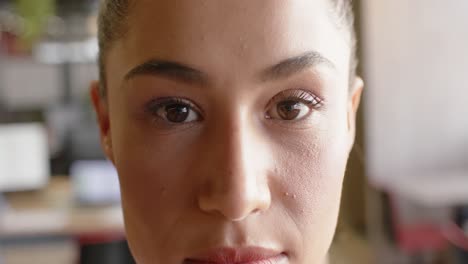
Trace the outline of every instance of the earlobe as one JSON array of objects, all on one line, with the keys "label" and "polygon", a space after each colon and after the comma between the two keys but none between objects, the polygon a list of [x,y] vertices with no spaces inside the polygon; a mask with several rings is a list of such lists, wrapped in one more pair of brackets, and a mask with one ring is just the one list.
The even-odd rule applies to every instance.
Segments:
[{"label": "earlobe", "polygon": [[101,145],[107,157],[113,162],[113,156],[111,136],[109,115],[108,111],[107,100],[101,95],[100,90],[100,85],[99,81],[93,81],[90,86],[90,98],[92,102],[95,111],[100,132],[100,137]]},{"label": "earlobe", "polygon": [[104,151],[106,155],[112,162],[114,161],[113,156],[112,142],[111,139],[110,135],[103,137],[102,143],[104,150]]}]

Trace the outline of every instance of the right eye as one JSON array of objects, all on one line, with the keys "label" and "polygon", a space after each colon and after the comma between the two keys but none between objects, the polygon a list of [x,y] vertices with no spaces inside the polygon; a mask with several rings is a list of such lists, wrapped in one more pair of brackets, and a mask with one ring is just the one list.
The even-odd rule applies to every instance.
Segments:
[{"label": "right eye", "polygon": [[176,124],[182,124],[187,123],[196,122],[201,120],[201,116],[197,110],[194,104],[189,101],[185,99],[177,98],[163,98],[150,102],[146,107],[148,112],[160,121],[162,121],[173,125]]}]

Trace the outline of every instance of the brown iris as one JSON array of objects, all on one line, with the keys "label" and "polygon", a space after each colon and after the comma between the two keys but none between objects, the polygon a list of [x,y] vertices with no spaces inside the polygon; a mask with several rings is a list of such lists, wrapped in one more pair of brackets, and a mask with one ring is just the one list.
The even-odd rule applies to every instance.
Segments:
[{"label": "brown iris", "polygon": [[278,104],[277,107],[277,111],[279,115],[280,118],[284,120],[293,120],[297,118],[301,112],[301,103],[296,101],[288,100],[289,101],[284,101]]},{"label": "brown iris", "polygon": [[190,111],[189,107],[185,105],[179,104],[172,104],[174,105],[169,105],[165,108],[167,120],[174,123],[180,123],[184,122],[188,118]]}]

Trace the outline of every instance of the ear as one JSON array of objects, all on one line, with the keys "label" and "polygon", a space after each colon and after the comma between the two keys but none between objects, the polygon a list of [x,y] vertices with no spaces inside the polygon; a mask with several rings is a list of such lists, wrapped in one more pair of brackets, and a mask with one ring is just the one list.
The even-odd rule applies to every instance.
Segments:
[{"label": "ear", "polygon": [[103,97],[100,91],[100,85],[99,81],[93,81],[90,86],[90,97],[96,114],[99,127],[100,131],[100,142],[106,156],[114,163],[113,151],[112,146],[112,139],[111,135],[109,114],[108,107],[107,99]]},{"label": "ear", "polygon": [[356,131],[356,119],[357,111],[358,111],[361,99],[362,92],[364,87],[364,83],[361,77],[356,77],[351,87],[348,104],[348,111],[347,109],[348,115],[347,114],[348,124],[348,130],[350,137],[350,144],[349,149],[351,150],[354,144],[355,137]]}]

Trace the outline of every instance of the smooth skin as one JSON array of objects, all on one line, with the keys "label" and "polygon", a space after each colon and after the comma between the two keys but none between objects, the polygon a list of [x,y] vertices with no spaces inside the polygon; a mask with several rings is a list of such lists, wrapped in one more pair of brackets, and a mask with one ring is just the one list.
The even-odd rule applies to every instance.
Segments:
[{"label": "smooth skin", "polygon": [[346,164],[354,141],[356,112],[359,104],[363,84],[360,78],[349,84],[350,41],[346,29],[339,27],[326,0],[233,0],[138,0],[132,9],[128,22],[129,30],[125,36],[113,44],[106,57],[107,96],[100,96],[98,81],[92,84],[91,95],[99,121],[102,144],[109,159],[115,164],[120,178],[123,208],[128,240],[137,264],[178,264],[197,253],[211,248],[258,246],[277,250],[287,255],[287,263],[307,264],[324,263],[335,231]]}]

